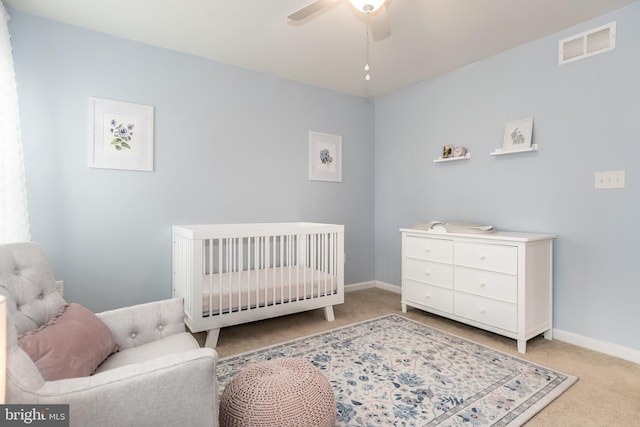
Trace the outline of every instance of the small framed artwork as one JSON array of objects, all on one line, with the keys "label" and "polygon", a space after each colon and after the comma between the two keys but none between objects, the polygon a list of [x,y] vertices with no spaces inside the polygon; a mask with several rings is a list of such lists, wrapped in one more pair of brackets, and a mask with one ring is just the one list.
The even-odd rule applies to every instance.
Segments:
[{"label": "small framed artwork", "polygon": [[144,171],[153,171],[153,122],[154,108],[150,106],[90,97],[89,102],[89,167],[98,168],[118,169]]},{"label": "small framed artwork", "polygon": [[504,136],[503,151],[514,151],[530,149],[532,140],[533,118],[528,118],[515,121],[506,122]]},{"label": "small framed artwork", "polygon": [[452,145],[445,145],[444,147],[443,145],[442,158],[444,159],[451,158],[453,155],[454,146]]},{"label": "small framed artwork", "polygon": [[342,182],[342,136],[311,131],[309,134],[309,180]]}]

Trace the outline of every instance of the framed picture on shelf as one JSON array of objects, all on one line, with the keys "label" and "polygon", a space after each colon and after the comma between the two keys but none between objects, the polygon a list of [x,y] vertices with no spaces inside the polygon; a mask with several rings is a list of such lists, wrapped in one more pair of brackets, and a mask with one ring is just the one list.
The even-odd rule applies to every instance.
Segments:
[{"label": "framed picture on shelf", "polygon": [[153,122],[154,108],[150,106],[90,97],[89,102],[89,167],[96,168],[118,169],[142,171],[153,171],[153,151],[154,147],[153,132]]},{"label": "framed picture on shelf", "polygon": [[311,131],[309,134],[309,180],[342,182],[342,136]]},{"label": "framed picture on shelf", "polygon": [[533,118],[528,118],[515,121],[511,121],[506,123],[505,127],[503,147],[503,151],[514,151],[525,150],[531,148],[533,123]]},{"label": "framed picture on shelf", "polygon": [[451,158],[453,155],[454,146],[452,145],[446,145],[444,146],[443,147],[442,154],[442,158],[444,159]]}]

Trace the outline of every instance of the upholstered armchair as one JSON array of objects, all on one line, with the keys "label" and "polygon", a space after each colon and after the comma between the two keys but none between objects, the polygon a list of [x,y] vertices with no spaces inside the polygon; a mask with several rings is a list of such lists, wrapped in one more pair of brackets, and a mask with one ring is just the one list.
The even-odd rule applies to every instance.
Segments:
[{"label": "upholstered armchair", "polygon": [[[95,314],[76,304],[68,305],[56,290],[53,273],[48,259],[42,248],[34,243],[0,244],[0,293],[6,297],[8,316],[7,383],[6,403],[29,404],[69,404],[70,426],[216,426],[218,417],[218,405],[216,371],[217,355],[214,349],[201,348],[184,326],[182,300],[174,299],[138,305]],[[63,362],[67,362],[65,369],[45,367],[44,360],[56,351]],[[90,338],[80,336],[80,351],[70,337],[77,330],[90,334]],[[64,341],[64,348],[51,351],[42,347]],[[104,351],[93,347],[107,347],[106,353],[112,353],[102,362],[97,354]],[[81,366],[90,359],[99,364],[97,368]],[[31,355],[34,350],[44,357],[35,361]],[[80,365],[88,374],[77,376],[77,370]],[[99,344],[91,343],[101,336]],[[103,329],[95,333],[94,327]]]}]

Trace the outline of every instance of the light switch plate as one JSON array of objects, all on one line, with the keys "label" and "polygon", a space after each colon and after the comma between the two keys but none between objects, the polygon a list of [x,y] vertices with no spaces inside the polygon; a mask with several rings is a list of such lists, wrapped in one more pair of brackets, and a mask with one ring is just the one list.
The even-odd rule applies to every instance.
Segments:
[{"label": "light switch plate", "polygon": [[595,189],[614,189],[625,188],[625,171],[621,170],[619,171],[603,171],[595,173]]}]

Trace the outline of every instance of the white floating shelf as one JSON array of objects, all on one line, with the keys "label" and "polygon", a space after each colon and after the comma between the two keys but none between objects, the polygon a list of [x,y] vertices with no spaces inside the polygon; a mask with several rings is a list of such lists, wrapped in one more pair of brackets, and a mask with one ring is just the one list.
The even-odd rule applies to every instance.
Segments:
[{"label": "white floating shelf", "polygon": [[439,157],[439,158],[432,161],[435,163],[444,162],[457,161],[462,160],[466,160],[470,159],[471,155],[471,153],[467,153],[463,156],[446,158]]},{"label": "white floating shelf", "polygon": [[538,151],[538,144],[532,144],[530,148],[518,150],[511,150],[505,151],[501,149],[497,149],[489,154],[493,156],[502,155],[521,153],[525,152],[529,152]]}]

